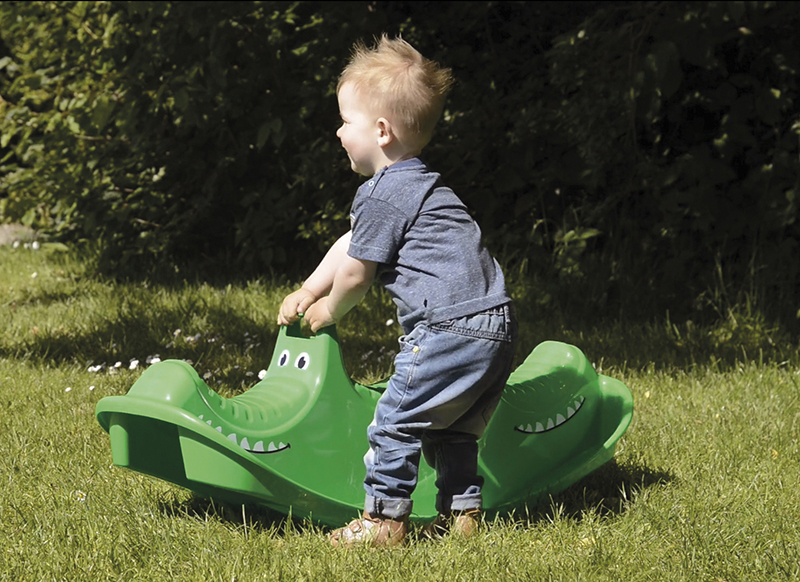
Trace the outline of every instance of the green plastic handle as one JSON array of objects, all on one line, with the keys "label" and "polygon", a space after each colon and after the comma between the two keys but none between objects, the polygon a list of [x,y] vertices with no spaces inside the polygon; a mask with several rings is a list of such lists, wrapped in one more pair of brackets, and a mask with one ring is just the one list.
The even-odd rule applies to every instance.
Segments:
[{"label": "green plastic handle", "polygon": [[[301,324],[304,314],[298,314],[299,319],[288,326],[281,326],[287,328],[286,334],[291,337],[299,338],[303,337],[301,329]],[[338,335],[335,323],[316,331],[316,335],[325,335],[331,337],[333,340],[338,341]]]}]

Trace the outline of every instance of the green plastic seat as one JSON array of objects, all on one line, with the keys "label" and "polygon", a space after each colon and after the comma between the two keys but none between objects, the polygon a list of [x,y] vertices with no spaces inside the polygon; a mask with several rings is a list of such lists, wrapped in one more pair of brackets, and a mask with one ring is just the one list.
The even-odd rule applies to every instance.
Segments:
[{"label": "green plastic seat", "polygon": [[[282,328],[266,376],[248,391],[231,398],[221,397],[208,387],[189,364],[172,359],[148,367],[125,396],[107,396],[98,402],[95,416],[109,435],[114,464],[172,482],[198,494],[231,503],[255,503],[335,527],[357,515],[363,507],[364,454],[368,451],[366,431],[385,383],[367,387],[352,382],[346,372],[334,327],[309,338],[301,336],[299,324]],[[633,403],[630,391],[619,381],[597,374],[579,348],[558,342],[545,342],[537,347],[511,376],[502,399],[480,442],[479,470],[484,477],[484,506],[488,513],[507,513],[567,487],[614,457],[615,445],[631,423]],[[423,460],[415,494],[413,520],[427,521],[435,517],[435,473]]]}]

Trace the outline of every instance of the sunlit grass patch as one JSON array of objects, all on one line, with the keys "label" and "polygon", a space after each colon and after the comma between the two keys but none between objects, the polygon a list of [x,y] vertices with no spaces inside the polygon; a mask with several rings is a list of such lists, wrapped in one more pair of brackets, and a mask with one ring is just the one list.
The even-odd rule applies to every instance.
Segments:
[{"label": "sunlit grass patch", "polygon": [[[125,393],[149,364],[168,358],[189,359],[212,388],[229,397],[252,386],[268,363],[277,332],[274,317],[281,299],[292,287],[260,281],[223,287],[193,280],[177,285],[112,282],[88,275],[77,257],[23,249],[0,249],[0,307],[10,316],[0,319],[0,508],[4,535],[0,537],[0,580],[354,580],[774,580],[800,577],[800,462],[800,377],[795,346],[785,337],[763,358],[744,334],[738,347],[718,342],[724,322],[705,328],[671,327],[665,322],[636,326],[616,324],[583,328],[563,325],[564,317],[535,321],[522,309],[523,351],[545,338],[578,344],[602,372],[626,382],[635,397],[634,423],[618,445],[616,459],[558,495],[513,516],[488,519],[478,536],[469,540],[421,541],[413,530],[409,546],[385,552],[361,549],[338,551],[328,546],[325,528],[293,520],[264,508],[220,506],[165,482],[112,466],[108,436],[93,417],[99,398]],[[388,374],[399,333],[390,301],[378,290],[339,327],[344,353],[350,374],[365,380]]]}]

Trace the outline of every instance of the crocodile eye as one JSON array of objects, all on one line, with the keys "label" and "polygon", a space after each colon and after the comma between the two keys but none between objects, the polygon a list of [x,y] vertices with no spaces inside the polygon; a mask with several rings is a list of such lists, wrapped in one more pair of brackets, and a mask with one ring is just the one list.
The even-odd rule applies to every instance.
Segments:
[{"label": "crocodile eye", "polygon": [[284,350],[281,354],[278,361],[278,365],[282,367],[287,365],[288,362],[290,358],[290,354],[288,350]]},{"label": "crocodile eye", "polygon": [[305,370],[308,369],[310,363],[310,359],[308,354],[304,352],[300,354],[297,358],[295,362],[295,367],[301,370]]}]

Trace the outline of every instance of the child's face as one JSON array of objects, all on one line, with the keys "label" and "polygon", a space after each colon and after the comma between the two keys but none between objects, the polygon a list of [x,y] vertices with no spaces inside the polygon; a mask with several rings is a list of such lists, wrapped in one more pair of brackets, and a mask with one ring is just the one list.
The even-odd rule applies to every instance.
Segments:
[{"label": "child's face", "polygon": [[352,83],[344,83],[338,93],[338,100],[342,124],[336,133],[346,151],[351,163],[352,170],[362,175],[371,176],[378,170],[376,166],[382,152],[378,143],[379,129],[377,123],[377,116],[368,109]]}]

